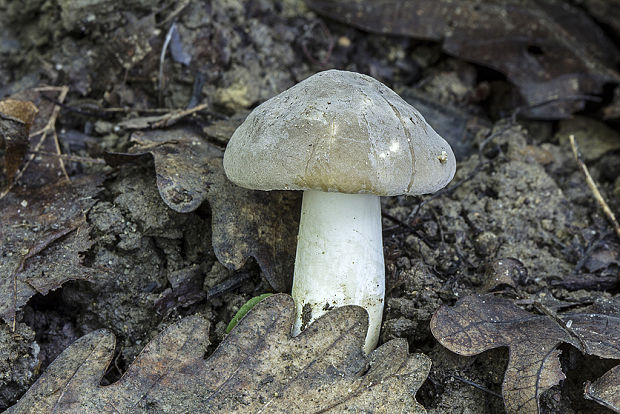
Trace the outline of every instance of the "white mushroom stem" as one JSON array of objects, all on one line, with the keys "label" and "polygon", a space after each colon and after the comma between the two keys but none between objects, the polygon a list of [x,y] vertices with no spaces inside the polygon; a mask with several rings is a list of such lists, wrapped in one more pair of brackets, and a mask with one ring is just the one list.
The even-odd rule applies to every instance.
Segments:
[{"label": "white mushroom stem", "polygon": [[365,194],[349,194],[315,191],[305,191],[303,198],[292,292],[296,307],[296,319],[293,329],[293,335],[297,335],[313,321],[334,307],[349,305],[358,305],[368,310],[369,320],[369,328],[363,350],[368,353],[374,349],[378,341],[384,303],[385,277],[382,241],[380,200],[378,196]]}]

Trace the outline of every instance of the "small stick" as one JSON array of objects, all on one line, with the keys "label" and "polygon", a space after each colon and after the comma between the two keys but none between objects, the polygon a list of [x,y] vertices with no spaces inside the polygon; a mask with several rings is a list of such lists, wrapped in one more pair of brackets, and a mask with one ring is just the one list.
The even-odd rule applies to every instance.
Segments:
[{"label": "small stick", "polygon": [[207,301],[212,299],[228,292],[235,288],[251,277],[251,274],[248,272],[242,272],[238,273],[234,273],[233,275],[222,282],[209,289],[207,293]]},{"label": "small stick", "polygon": [[171,14],[162,21],[158,23],[158,26],[163,26],[174,19],[185,9],[187,5],[189,5],[191,1],[189,0],[183,0],[179,2],[177,7],[173,10]]},{"label": "small stick", "polygon": [[474,387],[489,394],[499,398],[503,398],[502,395],[489,389],[486,387],[477,383],[462,377],[456,375],[452,375],[454,378],[464,383]]},{"label": "small stick", "polygon": [[596,200],[611,223],[618,237],[620,238],[620,225],[609,206],[603,198],[594,181],[589,172],[588,168],[582,160],[578,150],[577,144],[574,136],[572,133],[569,138],[574,157],[578,164],[586,179],[586,183],[592,192]]},{"label": "small stick", "polygon": [[33,150],[28,152],[35,154],[39,154],[47,156],[61,158],[68,161],[78,162],[88,164],[105,164],[105,161],[103,159],[99,158],[84,157],[64,154],[58,154],[50,152],[42,151],[37,151]]}]

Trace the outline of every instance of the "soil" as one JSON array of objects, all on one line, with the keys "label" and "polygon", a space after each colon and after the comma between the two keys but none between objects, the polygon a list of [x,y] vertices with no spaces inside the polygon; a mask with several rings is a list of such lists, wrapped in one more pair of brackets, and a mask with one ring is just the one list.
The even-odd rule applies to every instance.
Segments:
[{"label": "soil", "polygon": [[[380,341],[406,337],[412,351],[424,352],[433,359],[433,369],[417,397],[430,413],[502,413],[501,385],[508,356],[507,349],[492,350],[471,359],[453,354],[434,341],[429,328],[430,317],[442,304],[453,304],[459,298],[494,288],[492,266],[500,259],[516,258],[513,285],[498,287],[534,299],[555,309],[561,306],[584,312],[595,307],[620,315],[618,240],[589,190],[572,156],[566,135],[580,129],[565,121],[510,121],[508,112],[515,88],[490,71],[442,54],[438,44],[401,37],[373,35],[316,16],[299,0],[218,0],[188,3],[176,14],[175,2],[151,0],[117,1],[30,0],[19,2],[0,0],[0,98],[40,83],[71,86],[66,103],[72,107],[91,108],[92,117],[64,109],[57,124],[61,138],[80,135],[89,137],[66,147],[75,155],[96,156],[106,151],[123,151],[129,147],[129,133],[115,128],[115,121],[96,111],[101,107],[184,108],[194,99],[208,103],[212,114],[194,122],[206,127],[219,118],[237,116],[319,70],[335,67],[370,74],[405,96],[423,94],[428,100],[459,109],[478,122],[459,146],[462,131],[456,130],[447,138],[461,149],[452,189],[436,197],[394,197],[382,199],[388,293]],[[182,214],[169,209],[158,194],[152,162],[107,170],[104,188],[88,215],[95,243],[84,258],[89,267],[105,266],[110,272],[95,282],[70,282],[46,296],[35,296],[23,311],[15,332],[0,323],[0,410],[14,404],[53,359],[75,339],[98,328],[109,328],[117,337],[117,355],[103,382],[115,381],[152,337],[182,316],[198,313],[211,321],[210,351],[224,338],[224,329],[237,310],[251,297],[271,290],[252,259],[239,271],[230,271],[217,262],[211,246],[211,211],[207,202],[194,212]],[[571,384],[551,388],[542,398],[543,413],[607,412],[602,407],[581,397],[581,384],[600,375],[614,363],[584,357],[568,346],[561,355]],[[157,304],[175,271],[198,267],[205,293],[235,275],[246,274],[241,285],[186,306],[158,309]],[[593,139],[587,151],[589,169],[615,213],[620,216],[620,152]],[[174,21],[191,62],[184,65],[168,55],[163,66],[164,84],[159,79],[159,55],[170,21]],[[570,276],[585,273],[609,283],[605,286],[570,284]],[[617,134],[590,112],[582,114],[589,127]],[[474,99],[481,86],[493,84],[490,98]],[[127,27],[140,27],[128,42]]]}]

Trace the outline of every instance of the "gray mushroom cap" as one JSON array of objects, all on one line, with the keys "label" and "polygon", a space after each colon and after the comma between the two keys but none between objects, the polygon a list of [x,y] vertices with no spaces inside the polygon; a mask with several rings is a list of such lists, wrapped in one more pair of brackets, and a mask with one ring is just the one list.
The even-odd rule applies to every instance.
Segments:
[{"label": "gray mushroom cap", "polygon": [[435,192],[449,183],[455,174],[455,157],[448,143],[429,126],[420,113],[388,87],[371,77],[353,72],[329,70],[314,75],[258,106],[232,135],[224,155],[224,168],[229,179],[241,187],[260,190],[316,190],[346,193],[364,193],[380,195],[422,194]]}]

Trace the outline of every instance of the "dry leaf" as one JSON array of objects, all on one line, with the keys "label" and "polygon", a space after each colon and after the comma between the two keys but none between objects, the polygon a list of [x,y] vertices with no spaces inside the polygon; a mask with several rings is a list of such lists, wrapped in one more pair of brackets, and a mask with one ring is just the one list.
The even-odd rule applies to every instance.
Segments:
[{"label": "dry leaf", "polygon": [[98,193],[103,177],[99,175],[75,177],[70,183],[61,160],[55,155],[59,153],[54,126],[59,108],[48,100],[43,99],[43,95],[63,99],[67,92],[67,88],[47,87],[27,90],[17,96],[25,101],[5,100],[0,106],[0,110],[10,114],[23,123],[24,133],[28,141],[25,148],[39,153],[29,156],[19,172],[15,183],[9,183],[9,188],[0,193],[0,302],[0,318],[15,327],[17,311],[36,293],[47,294],[67,281],[79,279],[90,280],[98,275],[100,271],[83,266],[81,254],[92,246],[85,213],[94,203],[93,197]]},{"label": "dry leaf", "polygon": [[60,355],[41,377],[8,413],[147,413],[160,412],[177,413],[200,412],[249,413],[294,412],[315,413],[322,412],[338,413],[355,412],[392,413],[398,412],[425,413],[424,408],[415,401],[415,393],[428,374],[431,361],[423,354],[408,354],[407,341],[400,339],[387,342],[367,357],[361,353],[367,327],[367,313],[360,307],[342,307],[328,313],[296,338],[289,337],[295,308],[292,299],[286,295],[274,295],[261,302],[248,313],[208,359],[203,358],[208,342],[208,323],[199,316],[188,317],[173,325],[148,344],[119,381],[105,387],[98,384],[113,356],[114,336],[106,330],[96,331],[78,340]]},{"label": "dry leaf", "polygon": [[108,154],[105,159],[113,165],[131,161],[138,157],[150,154],[154,160],[158,186],[161,197],[170,208],[183,213],[195,210],[207,198],[212,210],[213,247],[218,260],[228,268],[237,269],[244,265],[248,257],[254,257],[263,271],[268,282],[276,291],[288,291],[291,287],[300,207],[300,194],[292,192],[273,191],[269,192],[253,191],[236,186],[226,178],[222,164],[223,152],[218,148],[202,140],[200,134],[189,129],[180,127],[174,129],[142,131],[132,134],[132,141],[136,144],[129,154]]},{"label": "dry leaf", "polygon": [[564,314],[560,316],[564,326],[549,317],[535,315],[521,309],[508,300],[491,295],[472,295],[459,300],[454,307],[443,306],[433,316],[431,322],[431,330],[434,336],[443,346],[460,355],[472,356],[487,350],[504,346],[509,347],[509,362],[506,370],[502,388],[505,406],[508,413],[539,413],[539,397],[546,390],[565,378],[559,363],[557,346],[563,342],[571,344],[586,353],[605,358],[620,359],[620,318],[601,314]]},{"label": "dry leaf", "polygon": [[69,280],[94,278],[99,271],[83,266],[80,253],[86,251],[92,244],[89,235],[89,229],[84,212],[94,204],[93,196],[98,194],[101,177],[86,176],[76,180],[70,185],[63,180],[37,188],[18,186],[0,200],[0,272],[0,318],[13,325],[16,312],[36,293],[46,294]]},{"label": "dry leaf", "polygon": [[0,101],[0,149],[4,148],[5,152],[4,156],[5,160],[4,164],[6,173],[8,185],[12,183],[16,173],[27,151],[29,140],[28,138],[29,132],[38,110],[32,102],[16,100],[10,98]]},{"label": "dry leaf", "polygon": [[584,394],[586,398],[591,399],[604,406],[620,414],[620,365],[617,365],[606,373],[593,383],[587,382],[584,388]]},{"label": "dry leaf", "polygon": [[540,118],[564,118],[584,107],[583,95],[600,94],[605,83],[620,83],[620,75],[613,69],[620,54],[600,28],[587,17],[583,11],[562,1],[550,0],[467,1],[456,4],[451,0],[426,1],[376,0],[361,1],[327,0],[306,0],[309,6],[322,15],[374,33],[411,36],[418,38],[442,41],[446,53],[501,71],[518,87],[527,104],[534,105],[553,100],[553,103],[531,109],[527,114]]},{"label": "dry leaf", "polygon": [[210,161],[221,156],[221,150],[203,141],[197,133],[190,129],[182,128],[173,128],[169,129],[158,129],[146,131],[138,131],[132,134],[131,141],[134,145],[128,154],[111,153],[106,155],[105,160],[114,165],[131,162],[136,158],[150,154],[154,160],[157,184],[161,197],[168,206],[174,210],[181,213],[191,212],[198,208],[205,199],[209,190],[208,177],[212,170]]},{"label": "dry leaf", "polygon": [[213,247],[218,260],[228,268],[239,269],[251,255],[255,258],[270,285],[277,291],[286,292],[291,290],[300,213],[301,209],[301,192],[289,191],[255,191],[242,188],[232,183],[225,177],[221,158],[214,160],[214,174],[210,175],[212,188],[208,196],[213,214]]}]

